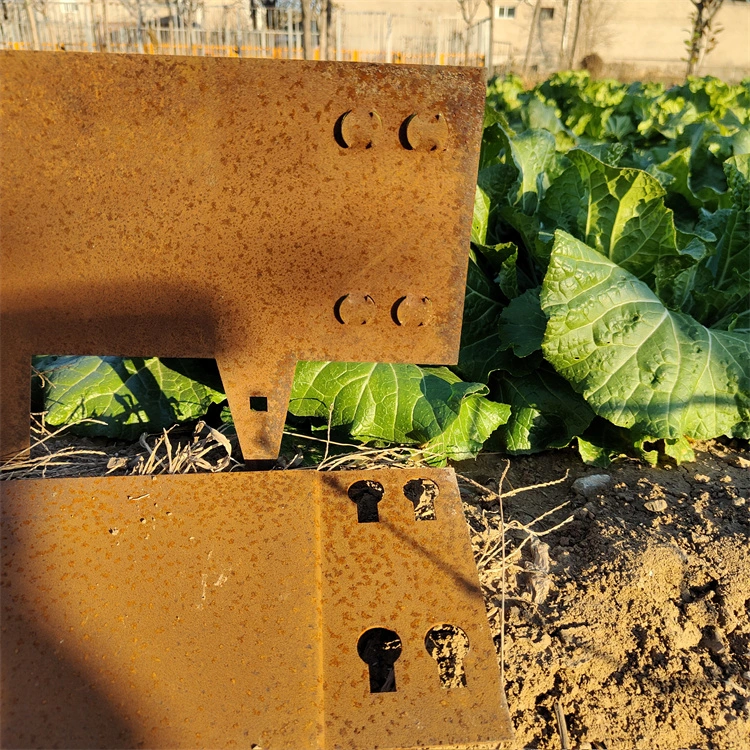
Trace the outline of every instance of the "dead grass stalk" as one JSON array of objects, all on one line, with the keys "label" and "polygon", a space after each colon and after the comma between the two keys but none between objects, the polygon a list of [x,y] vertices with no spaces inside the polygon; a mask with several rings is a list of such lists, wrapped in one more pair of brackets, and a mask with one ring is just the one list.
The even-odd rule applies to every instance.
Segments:
[{"label": "dead grass stalk", "polygon": [[145,433],[141,436],[138,444],[145,452],[139,452],[130,448],[126,451],[128,455],[112,455],[112,451],[93,447],[81,447],[83,440],[77,437],[74,443],[66,433],[70,427],[86,423],[102,423],[93,419],[85,419],[54,429],[49,428],[43,414],[32,414],[31,434],[32,438],[29,450],[20,452],[0,465],[0,479],[7,480],[20,479],[98,476],[116,473],[127,474],[173,474],[203,471],[216,472],[233,468],[239,463],[231,457],[232,447],[226,435],[202,422],[196,424],[192,438],[188,440],[173,438],[172,428],[153,438],[153,445]]}]

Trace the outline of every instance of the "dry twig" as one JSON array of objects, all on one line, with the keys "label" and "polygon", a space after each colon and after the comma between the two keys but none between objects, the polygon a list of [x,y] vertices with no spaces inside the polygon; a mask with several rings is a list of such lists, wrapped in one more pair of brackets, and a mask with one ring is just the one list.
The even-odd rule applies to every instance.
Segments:
[{"label": "dry twig", "polygon": [[[528,491],[540,489],[561,483],[567,479],[567,473],[560,479],[514,489],[506,493],[502,490],[511,464],[507,461],[501,475],[497,493],[463,475],[456,475],[466,503],[473,504],[466,491],[482,495],[483,500],[497,500],[499,512],[493,515],[482,506],[483,531],[472,530],[472,538],[478,569],[488,602],[499,595],[501,609],[490,610],[490,616],[499,639],[501,672],[504,672],[506,606],[509,576],[515,574],[518,580],[530,593],[532,603],[539,604],[546,598],[551,582],[549,575],[550,563],[547,544],[542,541],[543,537],[559,529],[573,520],[572,514],[547,528],[540,528],[540,523],[565,508],[569,502],[562,503],[524,524],[516,519],[506,521],[504,501],[508,498]],[[530,559],[522,560],[524,552],[528,547]]]},{"label": "dry twig", "polygon": [[555,713],[559,732],[561,740],[561,750],[570,750],[570,747],[568,734],[564,711],[561,700],[559,698],[555,703]]},{"label": "dry twig", "polygon": [[[50,449],[50,444],[60,437],[69,425],[50,431],[45,423],[45,413],[31,415],[31,429],[32,441],[29,449],[21,451],[0,465],[0,479],[7,480],[33,478],[42,478],[69,475],[72,466],[83,476],[95,474],[102,468],[103,459],[108,455],[103,450],[85,449],[68,446],[54,450]],[[86,423],[102,423],[93,419],[83,419],[73,423],[76,425]]]},{"label": "dry twig", "polygon": [[[174,442],[170,437],[171,430],[165,430],[151,445],[146,434],[141,435],[139,443],[146,453],[127,456],[112,455],[111,451],[92,448],[81,448],[70,444],[64,433],[69,427],[85,423],[102,423],[98,420],[86,419],[52,430],[47,427],[43,414],[32,416],[32,443],[30,449],[19,453],[0,465],[0,479],[52,478],[67,476],[94,476],[110,474],[117,471],[130,474],[184,473],[202,471],[222,471],[237,463],[231,456],[231,444],[225,435],[201,422],[196,425],[192,440],[186,443]],[[220,451],[218,459],[214,451]]]},{"label": "dry twig", "polygon": [[[285,435],[315,442],[324,443],[326,447],[323,459],[316,467],[317,471],[351,470],[394,468],[407,468],[418,467],[427,465],[428,459],[433,458],[434,454],[427,450],[415,447],[402,446],[391,448],[374,448],[370,446],[359,444],[337,442],[330,440],[330,431],[325,439],[285,430]],[[349,452],[329,455],[330,446],[340,447],[350,449]]]},{"label": "dry twig", "polygon": [[[141,455],[137,457],[135,464],[127,473],[132,474],[180,474],[196,472],[202,470],[214,473],[226,470],[231,465],[239,465],[231,456],[231,444],[224,434],[201,421],[197,423],[192,440],[184,444],[172,444],[169,434],[171,430],[163,430],[163,434],[156,438],[153,447],[149,445],[146,434],[142,435],[139,441],[148,453],[148,459]],[[216,459],[209,456],[215,449],[225,454]]]}]

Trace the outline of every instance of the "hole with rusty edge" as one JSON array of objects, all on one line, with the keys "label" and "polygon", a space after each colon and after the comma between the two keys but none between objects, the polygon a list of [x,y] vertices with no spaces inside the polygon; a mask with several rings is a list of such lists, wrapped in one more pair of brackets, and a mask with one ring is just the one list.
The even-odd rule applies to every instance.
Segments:
[{"label": "hole with rusty edge", "polygon": [[399,141],[402,147],[407,150],[413,150],[413,146],[409,142],[407,133],[409,125],[414,118],[416,117],[416,113],[410,115],[404,120],[399,128]]},{"label": "hole with rusty edge", "polygon": [[437,498],[439,493],[439,489],[437,484],[431,480],[418,478],[408,481],[403,488],[404,493],[408,500],[410,500],[414,507],[415,521],[425,521],[436,520],[436,516],[434,503]]},{"label": "hole with rusty edge", "polygon": [[469,650],[469,639],[465,632],[460,628],[451,624],[441,624],[430,629],[427,633],[425,639],[425,647],[432,658],[437,662],[440,682],[442,687],[447,689],[465,687],[466,681],[464,662]]},{"label": "hole with rusty edge", "polygon": [[349,110],[342,114],[336,121],[334,125],[334,138],[337,144],[342,148],[348,148],[348,145],[345,140],[343,136],[342,128],[343,122],[347,115],[350,114],[351,110]]},{"label": "hole with rusty edge", "polygon": [[384,492],[383,486],[378,482],[371,480],[360,480],[351,485],[348,490],[348,494],[350,498],[357,506],[358,523],[379,522],[378,504],[382,499]]},{"label": "hole with rusty edge", "polygon": [[[334,139],[341,148],[347,149],[364,145],[365,150],[373,147],[374,141],[366,135],[362,137],[362,127],[371,130],[373,135],[382,128],[382,122],[377,112],[373,110],[366,113],[366,118],[361,111],[348,110],[337,119],[334,125]],[[351,119],[345,124],[347,117]]]},{"label": "hole with rusty edge", "polygon": [[396,692],[395,664],[402,652],[402,641],[396,632],[385,628],[371,628],[361,635],[357,644],[357,652],[361,659],[368,665],[369,673],[370,693],[376,693]]},{"label": "hole with rusty edge", "polygon": [[374,320],[375,309],[375,301],[371,295],[367,294],[346,294],[339,297],[334,305],[334,315],[337,321],[341,324],[365,325]]},{"label": "hole with rusty edge", "polygon": [[340,324],[344,325],[345,321],[341,314],[341,307],[345,300],[347,299],[348,295],[342,295],[336,302],[334,306],[334,315],[336,319]]},{"label": "hole with rusty edge", "polygon": [[249,400],[250,406],[250,410],[256,412],[268,412],[268,401],[267,397],[263,396],[250,396]]},{"label": "hole with rusty edge", "polygon": [[398,310],[402,303],[406,300],[406,296],[401,296],[395,301],[391,307],[390,313],[392,321],[397,325],[401,326],[402,324],[398,316]]}]

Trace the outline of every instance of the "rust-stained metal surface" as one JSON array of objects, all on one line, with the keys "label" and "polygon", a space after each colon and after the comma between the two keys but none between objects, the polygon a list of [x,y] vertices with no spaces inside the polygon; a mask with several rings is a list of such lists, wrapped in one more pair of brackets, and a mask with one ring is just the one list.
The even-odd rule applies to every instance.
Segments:
[{"label": "rust-stained metal surface", "polygon": [[[460,500],[452,470],[421,470],[327,473],[305,471],[208,475],[44,480],[2,483],[2,746],[7,747],[243,747],[359,750],[464,744],[509,738],[510,726]],[[357,652],[360,640],[375,627],[393,631],[401,643],[389,692],[370,692],[369,668]],[[381,484],[378,521],[358,522],[358,506],[346,495],[351,485],[362,480]],[[433,520],[418,520],[403,487],[414,479],[429,479],[437,486]],[[460,665],[435,661],[435,641],[449,627],[462,633]],[[464,670],[465,686],[444,687],[440,675]]]},{"label": "rust-stained metal surface", "polygon": [[[28,446],[29,366],[34,353],[217,358],[245,459],[277,455],[295,364],[300,359],[448,363],[457,360],[469,234],[484,98],[481,70],[199,58],[0,53],[0,390],[0,455]],[[283,472],[2,482],[2,644],[2,747],[246,747],[333,750],[451,746],[508,739],[512,731],[453,471],[420,469],[345,473]],[[266,397],[268,412],[250,411],[250,398]]]},{"label": "rust-stained metal surface", "polygon": [[[27,52],[0,52],[0,326],[0,388],[2,392],[0,452],[6,456],[28,445],[30,359],[36,353],[217,358],[245,459],[277,456],[295,363],[307,359],[448,364],[457,360],[471,218],[484,102],[482,72],[476,69],[277,61]],[[268,412],[250,411],[250,396],[266,396]]]}]

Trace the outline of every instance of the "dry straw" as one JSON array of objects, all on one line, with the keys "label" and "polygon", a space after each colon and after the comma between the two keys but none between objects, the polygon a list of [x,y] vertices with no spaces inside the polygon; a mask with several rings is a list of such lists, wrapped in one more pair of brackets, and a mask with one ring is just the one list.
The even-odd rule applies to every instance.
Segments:
[{"label": "dry straw", "polygon": [[[71,427],[86,423],[103,424],[99,420],[85,419],[60,427],[49,429],[43,414],[32,414],[31,433],[32,437],[30,449],[19,453],[0,465],[0,480],[21,479],[100,476],[117,472],[121,474],[147,474],[188,473],[202,471],[218,472],[233,468],[239,464],[231,457],[232,449],[229,439],[221,431],[210,427],[203,422],[197,422],[191,439],[176,439],[171,434],[173,428],[153,438],[153,446],[144,432],[137,445],[144,450],[139,452],[136,446],[128,446],[113,455],[113,447],[106,450],[87,440],[71,437],[65,433]],[[91,447],[81,447],[90,442]]]}]

